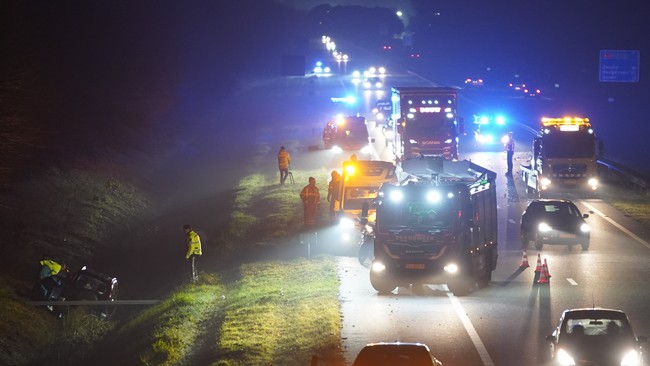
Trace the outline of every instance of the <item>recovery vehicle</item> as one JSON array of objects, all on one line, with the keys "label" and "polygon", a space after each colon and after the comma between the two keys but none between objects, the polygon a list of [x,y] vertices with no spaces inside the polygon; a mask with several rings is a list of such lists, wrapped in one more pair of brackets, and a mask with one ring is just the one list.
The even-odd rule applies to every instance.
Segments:
[{"label": "recovery vehicle", "polygon": [[[593,193],[598,189],[599,182],[597,172],[597,138],[588,118],[576,117],[566,117],[562,118],[542,118],[538,135],[534,138],[530,165],[521,166],[522,178],[526,184],[528,193],[541,197],[551,191],[560,192],[571,190]],[[602,142],[599,149],[602,151]]]},{"label": "recovery vehicle", "polygon": [[402,163],[406,176],[399,185],[383,184],[375,201],[374,254],[370,274],[371,286],[380,293],[392,292],[397,286],[421,286],[427,284],[446,284],[455,295],[464,295],[478,286],[486,286],[491,280],[491,275],[497,264],[497,213],[495,173],[468,161],[450,161],[439,159],[415,159]]},{"label": "recovery vehicle", "polygon": [[391,117],[391,123],[393,127],[393,149],[397,161],[418,157],[440,156],[448,160],[458,159],[458,136],[464,133],[463,121],[457,115],[457,92],[454,88],[442,87],[393,87],[391,91],[392,112]]}]

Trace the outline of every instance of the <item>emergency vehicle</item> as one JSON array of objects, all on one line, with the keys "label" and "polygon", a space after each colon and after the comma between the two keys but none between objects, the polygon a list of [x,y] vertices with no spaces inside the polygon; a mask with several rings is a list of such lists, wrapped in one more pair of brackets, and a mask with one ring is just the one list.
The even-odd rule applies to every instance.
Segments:
[{"label": "emergency vehicle", "polygon": [[334,130],[331,136],[331,142],[332,148],[335,152],[350,151],[368,155],[370,154],[372,150],[370,144],[374,142],[374,137],[372,140],[369,136],[365,117],[356,115],[351,115],[347,116],[339,115],[334,119]]},{"label": "emergency vehicle", "polygon": [[597,138],[588,118],[578,117],[550,118],[542,118],[538,136],[534,138],[530,165],[521,166],[522,177],[527,186],[527,192],[540,197],[551,191],[560,192],[568,190],[579,190],[585,192],[595,192],[598,188],[599,182],[597,172]]},{"label": "emergency vehicle", "polygon": [[393,127],[393,149],[397,162],[416,157],[441,156],[449,160],[458,158],[458,136],[464,133],[463,122],[457,115],[457,92],[454,88],[438,87],[393,87],[391,95],[392,106],[391,123]]},{"label": "emergency vehicle", "polygon": [[397,286],[421,286],[425,284],[446,284],[455,295],[464,295],[479,286],[486,286],[491,280],[492,271],[497,267],[497,213],[495,173],[468,161],[450,161],[439,159],[418,159],[410,162],[424,164],[424,169],[408,168],[410,178],[399,185],[382,185],[375,202],[374,253],[370,274],[371,286],[380,293],[392,292]]}]

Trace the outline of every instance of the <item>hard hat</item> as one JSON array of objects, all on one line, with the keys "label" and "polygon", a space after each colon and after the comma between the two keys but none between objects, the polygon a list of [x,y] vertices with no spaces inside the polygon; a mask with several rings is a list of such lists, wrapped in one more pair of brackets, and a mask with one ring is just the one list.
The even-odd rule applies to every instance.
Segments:
[{"label": "hard hat", "polygon": [[183,226],[183,230],[189,230],[187,229],[191,230],[192,229],[191,225],[187,224],[186,224],[184,225]]}]

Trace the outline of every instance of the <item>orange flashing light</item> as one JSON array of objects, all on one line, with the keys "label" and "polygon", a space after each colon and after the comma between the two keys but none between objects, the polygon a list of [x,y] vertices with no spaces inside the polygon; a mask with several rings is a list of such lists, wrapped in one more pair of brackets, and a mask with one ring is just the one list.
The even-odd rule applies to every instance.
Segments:
[{"label": "orange flashing light", "polygon": [[544,117],[541,119],[543,127],[569,125],[590,127],[591,126],[588,118],[578,117],[572,117],[552,118]]}]

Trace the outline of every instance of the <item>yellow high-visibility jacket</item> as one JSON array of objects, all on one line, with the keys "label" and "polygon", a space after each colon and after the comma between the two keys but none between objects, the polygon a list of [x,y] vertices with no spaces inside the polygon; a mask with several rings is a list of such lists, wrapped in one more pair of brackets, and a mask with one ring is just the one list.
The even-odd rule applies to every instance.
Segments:
[{"label": "yellow high-visibility jacket", "polygon": [[188,249],[186,253],[186,259],[188,259],[193,255],[202,255],[201,242],[199,235],[194,231],[192,230],[188,232],[187,242],[188,244]]},{"label": "yellow high-visibility jacket", "polygon": [[291,158],[289,152],[286,150],[281,150],[278,154],[278,165],[279,169],[288,169],[291,162]]},{"label": "yellow high-visibility jacket", "polygon": [[47,259],[49,260],[42,260],[41,259],[40,264],[42,267],[40,274],[41,279],[42,278],[56,275],[61,271],[62,265],[52,260]]}]

